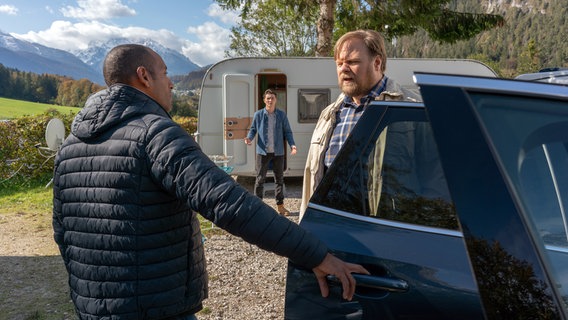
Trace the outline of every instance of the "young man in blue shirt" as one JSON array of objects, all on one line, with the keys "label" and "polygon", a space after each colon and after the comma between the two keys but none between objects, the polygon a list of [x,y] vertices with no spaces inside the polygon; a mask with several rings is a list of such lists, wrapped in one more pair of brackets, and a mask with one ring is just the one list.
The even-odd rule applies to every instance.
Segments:
[{"label": "young man in blue shirt", "polygon": [[274,174],[275,184],[275,196],[279,214],[288,216],[290,212],[284,207],[284,177],[285,141],[287,141],[291,148],[291,155],[295,155],[297,151],[288,119],[285,112],[276,108],[277,96],[271,89],[267,89],[263,94],[264,108],[255,112],[251,126],[248,135],[244,140],[247,145],[251,145],[256,134],[258,133],[258,137],[256,145],[256,179],[254,189],[255,195],[262,199],[264,192],[264,183],[270,162],[272,159],[272,170]]}]

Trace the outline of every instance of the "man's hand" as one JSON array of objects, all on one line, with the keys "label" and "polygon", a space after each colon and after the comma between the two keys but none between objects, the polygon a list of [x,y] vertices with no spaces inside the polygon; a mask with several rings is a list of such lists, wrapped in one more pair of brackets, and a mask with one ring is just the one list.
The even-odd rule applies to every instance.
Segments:
[{"label": "man's hand", "polygon": [[251,145],[252,141],[250,139],[246,138],[244,138],[244,140],[245,144],[250,145]]},{"label": "man's hand", "polygon": [[297,148],[296,146],[292,146],[291,149],[290,155],[291,153],[291,155],[295,155],[297,152]]},{"label": "man's hand", "polygon": [[323,297],[327,297],[329,294],[329,289],[326,277],[328,275],[333,275],[341,282],[343,290],[343,298],[346,300],[351,301],[356,289],[356,282],[351,273],[370,274],[365,268],[357,264],[347,263],[328,253],[320,265],[319,265],[313,269],[319,284],[320,290]]}]

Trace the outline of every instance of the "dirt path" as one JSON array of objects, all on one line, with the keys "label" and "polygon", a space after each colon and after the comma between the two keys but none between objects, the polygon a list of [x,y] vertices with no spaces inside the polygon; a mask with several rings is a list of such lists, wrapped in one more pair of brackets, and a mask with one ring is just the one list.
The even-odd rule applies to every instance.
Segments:
[{"label": "dirt path", "polygon": [[68,294],[66,274],[60,255],[53,239],[53,233],[51,227],[51,215],[27,213],[0,214],[0,320],[14,320],[38,318],[43,319],[75,319],[71,302]]},{"label": "dirt path", "polygon": [[[53,240],[51,225],[51,214],[19,213],[0,215],[0,320],[53,319],[76,319],[68,292],[67,275],[57,248]],[[205,241],[209,278],[209,298],[204,301],[204,310],[197,315],[199,320],[220,319],[283,319],[285,280],[287,260],[262,250],[224,232],[216,232]],[[290,219],[297,222],[301,190],[300,180],[296,178],[286,178],[287,207],[293,213]],[[250,190],[252,189],[252,180],[239,178],[239,182]],[[275,208],[275,201],[270,193],[264,201]]]}]

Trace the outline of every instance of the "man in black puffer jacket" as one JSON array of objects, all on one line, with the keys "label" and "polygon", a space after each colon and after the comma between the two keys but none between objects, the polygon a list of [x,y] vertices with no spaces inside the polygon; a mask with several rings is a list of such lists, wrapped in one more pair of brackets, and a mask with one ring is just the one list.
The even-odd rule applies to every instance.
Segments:
[{"label": "man in black puffer jacket", "polygon": [[151,49],[140,45],[122,45],[112,49],[105,59],[103,71],[108,88],[91,96],[72,124],[71,133],[60,149],[55,162],[53,223],[54,235],[68,272],[72,299],[80,319],[192,319],[207,296],[207,273],[197,212],[220,227],[262,248],[287,257],[299,264],[312,269],[318,278],[323,296],[328,294],[325,276],[332,273],[342,281],[344,298],[351,299],[356,288],[351,272],[368,273],[361,266],[344,262],[329,254],[325,245],[241,187],[204,155],[193,139],[169,117],[173,85],[167,75],[167,68],[161,57]]}]

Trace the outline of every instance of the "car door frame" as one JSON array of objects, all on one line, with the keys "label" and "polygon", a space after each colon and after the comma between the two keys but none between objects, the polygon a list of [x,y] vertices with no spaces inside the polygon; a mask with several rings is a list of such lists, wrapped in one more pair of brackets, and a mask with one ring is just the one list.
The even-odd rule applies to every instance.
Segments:
[{"label": "car door frame", "polygon": [[[367,300],[397,299],[398,306],[403,304],[397,296],[404,295],[406,291],[417,292],[417,286],[430,286],[442,294],[435,297],[412,296],[413,308],[406,307],[409,301],[403,302],[408,312],[415,312],[413,317],[419,315],[426,319],[453,319],[457,317],[464,319],[478,319],[481,315],[481,307],[467,257],[465,245],[460,231],[430,227],[360,215],[319,205],[311,201],[300,225],[304,228],[313,233],[325,242],[335,255],[347,261],[361,264],[371,270],[373,275],[372,279],[356,276],[358,283],[358,292],[372,291],[375,297],[363,297]],[[417,120],[428,121],[422,103],[393,101],[391,102],[373,102],[368,108],[355,127],[315,192],[314,197],[320,195],[325,197],[330,183],[337,181],[335,178],[339,172],[348,173],[350,166],[354,164],[368,146],[372,137],[376,137],[392,121]],[[288,270],[287,283],[286,319],[332,318],[339,317],[340,309],[352,310],[357,315],[357,302],[340,301],[339,287],[335,285],[330,298],[321,299],[317,285],[309,271],[290,263]],[[451,311],[436,310],[428,307],[427,299],[442,301]],[[396,259],[409,262],[414,266],[401,271],[404,267],[397,265]],[[443,283],[452,283],[458,294],[449,294]],[[420,282],[421,274],[431,274],[429,281]],[[373,258],[383,254],[389,258],[376,262]],[[308,283],[304,288],[298,288],[296,282]],[[374,283],[383,283],[383,288],[373,288]],[[414,115],[401,117],[400,113],[409,113]],[[290,297],[290,291],[299,292]],[[376,308],[367,304],[367,308]],[[384,304],[381,308],[388,309]]]},{"label": "car door frame", "polygon": [[[492,145],[490,137],[484,128],[468,94],[475,92],[483,92],[505,95],[546,96],[545,87],[519,81],[475,77],[453,76],[440,74],[415,73],[415,80],[422,94],[438,148],[442,164],[456,207],[466,243],[471,264],[474,271],[487,318],[517,318],[522,315],[517,313],[525,309],[514,305],[518,292],[503,290],[496,290],[496,283],[490,279],[495,270],[491,270],[492,265],[478,258],[485,256],[484,249],[502,257],[498,262],[500,270],[512,270],[520,263],[528,266],[533,272],[534,283],[543,286],[543,290],[550,299],[547,308],[553,318],[567,319],[566,309],[556,286],[549,261],[543,244],[515,195],[509,181]],[[500,179],[489,179],[485,177],[500,177]]]}]

